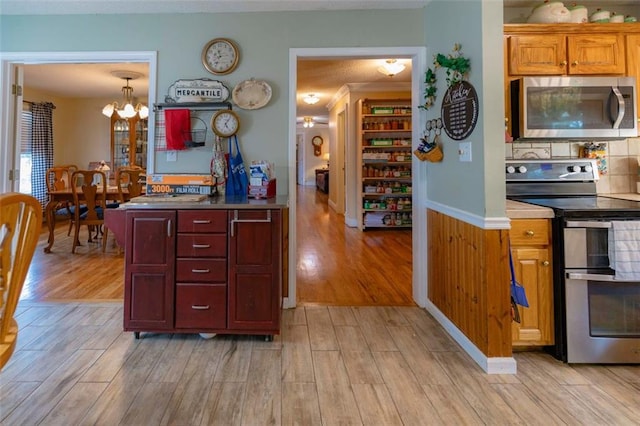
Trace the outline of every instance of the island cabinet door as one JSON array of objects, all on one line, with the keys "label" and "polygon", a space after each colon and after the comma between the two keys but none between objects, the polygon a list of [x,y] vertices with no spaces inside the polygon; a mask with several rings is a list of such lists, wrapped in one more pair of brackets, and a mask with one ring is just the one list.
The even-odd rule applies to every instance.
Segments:
[{"label": "island cabinet door", "polygon": [[125,282],[124,309],[124,330],[129,331],[159,331],[173,328],[176,231],[176,211],[156,210],[134,210],[126,212]]},{"label": "island cabinet door", "polygon": [[242,330],[260,333],[279,334],[281,306],[281,241],[282,235],[281,212],[277,210],[229,210],[230,231],[229,246],[229,271],[228,328],[232,330]]}]

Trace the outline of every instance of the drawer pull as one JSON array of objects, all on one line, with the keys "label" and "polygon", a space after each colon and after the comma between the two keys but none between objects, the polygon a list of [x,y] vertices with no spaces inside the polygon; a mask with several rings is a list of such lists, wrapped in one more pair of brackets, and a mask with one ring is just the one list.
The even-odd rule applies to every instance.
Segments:
[{"label": "drawer pull", "polygon": [[528,231],[525,231],[525,235],[526,235],[530,237],[534,236],[534,231],[530,230],[526,230]]},{"label": "drawer pull", "polygon": [[550,265],[550,262],[548,261],[544,261],[543,260],[542,265],[546,267]]},{"label": "drawer pull", "polygon": [[231,236],[234,237],[234,223],[270,223],[272,220],[271,214],[271,210],[266,210],[266,219],[239,219],[238,210],[234,210],[234,218],[230,221],[231,229]]},{"label": "drawer pull", "polygon": [[192,305],[191,308],[195,310],[206,310],[210,309],[210,306],[208,305]]},{"label": "drawer pull", "polygon": [[210,271],[210,269],[192,269],[191,272],[194,273],[209,273]]},{"label": "drawer pull", "polygon": [[210,248],[210,245],[208,244],[193,244],[192,247],[196,249],[203,248]]},{"label": "drawer pull", "polygon": [[212,222],[209,220],[193,220],[192,223],[195,224],[209,224]]}]

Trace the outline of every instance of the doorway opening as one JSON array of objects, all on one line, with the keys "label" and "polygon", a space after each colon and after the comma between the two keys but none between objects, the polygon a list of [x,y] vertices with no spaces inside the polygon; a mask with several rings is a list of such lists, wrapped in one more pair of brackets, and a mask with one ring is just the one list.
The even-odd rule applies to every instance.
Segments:
[{"label": "doorway opening", "polygon": [[[303,266],[297,240],[303,232],[308,232],[314,229],[306,226],[301,231],[297,211],[299,207],[298,198],[305,196],[298,192],[296,177],[296,114],[297,66],[299,58],[329,59],[374,58],[378,59],[392,57],[409,58],[412,64],[411,85],[412,110],[417,111],[417,107],[420,103],[422,72],[426,63],[426,47],[401,47],[387,48],[315,48],[290,50],[290,93],[289,168],[290,226],[288,234],[295,237],[290,239],[289,264],[297,266],[289,268],[289,281],[288,295],[284,302],[284,307],[295,307],[298,300],[297,284],[299,267]],[[413,301],[420,306],[426,306],[426,262],[418,260],[426,253],[426,212],[416,208],[409,242],[411,249],[411,289]],[[426,186],[424,180],[425,171],[416,159],[412,159],[414,171],[412,181],[414,205],[419,206],[424,204]],[[354,185],[355,163],[348,152],[349,146],[337,147],[337,153],[344,149],[346,153],[343,159],[335,159],[344,166],[345,186],[346,186],[345,197],[349,197],[349,186]],[[419,114],[415,114],[411,140],[418,140],[423,118]],[[347,128],[353,125],[355,118],[346,113]],[[376,265],[382,271],[394,270],[392,265]],[[341,259],[345,268],[349,266],[349,257]],[[331,250],[332,240],[328,239],[327,246],[322,250]],[[337,225],[348,230],[344,219]],[[345,218],[350,214],[348,206],[345,212]],[[332,138],[336,138],[331,122]],[[317,256],[316,262],[322,262],[321,256]]]}]

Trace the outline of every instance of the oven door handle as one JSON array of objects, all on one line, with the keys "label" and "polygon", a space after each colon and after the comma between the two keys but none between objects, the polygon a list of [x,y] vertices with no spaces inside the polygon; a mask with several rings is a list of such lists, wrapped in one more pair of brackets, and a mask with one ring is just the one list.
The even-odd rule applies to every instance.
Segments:
[{"label": "oven door handle", "polygon": [[611,222],[603,221],[566,221],[566,228],[611,228],[612,226]]},{"label": "oven door handle", "polygon": [[604,282],[623,283],[638,282],[638,280],[622,280],[616,279],[614,275],[602,274],[578,273],[570,272],[566,272],[566,278],[569,279],[578,280],[597,281]]}]

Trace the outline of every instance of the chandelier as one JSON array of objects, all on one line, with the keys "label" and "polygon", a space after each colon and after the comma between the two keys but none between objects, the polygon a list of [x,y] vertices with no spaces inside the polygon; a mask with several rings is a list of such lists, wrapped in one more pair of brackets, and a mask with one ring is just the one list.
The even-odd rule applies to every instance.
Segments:
[{"label": "chandelier", "polygon": [[303,119],[303,127],[305,128],[309,128],[314,127],[314,125],[313,118],[309,116],[305,116]]},{"label": "chandelier", "polygon": [[402,72],[406,67],[402,64],[398,63],[396,59],[387,59],[383,65],[378,68],[378,72],[391,77]]},{"label": "chandelier", "polygon": [[313,105],[319,102],[320,98],[314,94],[312,93],[313,94],[309,94],[304,97],[303,96],[303,101],[308,104],[311,105]]},{"label": "chandelier", "polygon": [[130,80],[136,79],[142,75],[138,73],[123,71],[113,71],[112,74],[122,79],[126,80],[126,85],[122,87],[123,101],[121,105],[116,102],[110,103],[105,106],[102,111],[103,115],[110,117],[113,115],[114,111],[117,112],[118,116],[126,119],[131,118],[138,114],[141,119],[147,118],[149,114],[149,110],[147,106],[141,103],[133,104],[133,89],[129,84]]}]

